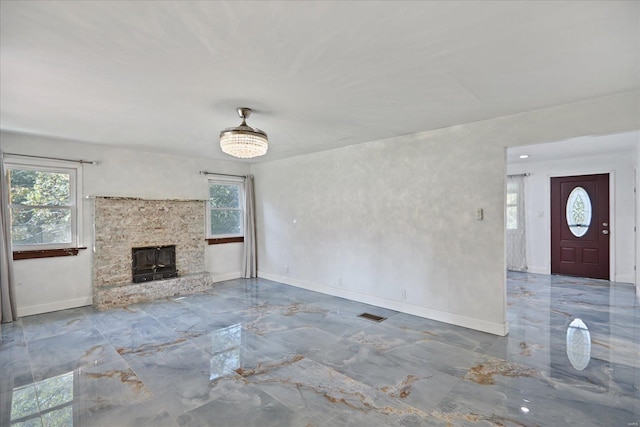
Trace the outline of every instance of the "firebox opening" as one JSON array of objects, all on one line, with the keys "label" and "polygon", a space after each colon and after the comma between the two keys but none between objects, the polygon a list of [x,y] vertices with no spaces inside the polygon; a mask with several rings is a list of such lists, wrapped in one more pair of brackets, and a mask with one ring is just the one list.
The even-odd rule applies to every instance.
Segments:
[{"label": "firebox opening", "polygon": [[178,276],[176,266],[176,259],[175,244],[168,246],[132,248],[132,274],[134,283],[164,279]]}]

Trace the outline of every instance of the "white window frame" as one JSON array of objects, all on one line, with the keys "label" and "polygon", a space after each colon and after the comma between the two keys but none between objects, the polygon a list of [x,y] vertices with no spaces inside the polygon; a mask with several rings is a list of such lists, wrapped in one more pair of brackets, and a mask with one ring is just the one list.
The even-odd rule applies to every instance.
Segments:
[{"label": "white window frame", "polygon": [[[241,232],[234,234],[212,234],[211,227],[211,213],[212,209],[209,199],[206,204],[206,233],[208,239],[228,238],[237,237],[244,237],[245,207],[245,182],[244,178],[226,177],[210,177],[207,181],[207,194],[210,194],[211,185],[238,185],[240,190],[239,199],[239,209],[241,213]],[[222,209],[230,209],[228,208],[219,208]]]},{"label": "white window frame", "polygon": [[[19,169],[24,170],[32,170],[45,172],[69,174],[70,178],[69,205],[64,205],[70,207],[71,217],[71,241],[67,243],[39,244],[19,244],[13,243],[12,237],[12,251],[24,251],[77,248],[81,247],[82,237],[82,210],[78,202],[82,200],[82,169],[81,164],[61,161],[37,160],[14,158],[8,156],[4,161],[7,183],[7,187],[10,187],[9,176],[9,170]],[[11,212],[15,205],[9,204],[8,211]]]}]

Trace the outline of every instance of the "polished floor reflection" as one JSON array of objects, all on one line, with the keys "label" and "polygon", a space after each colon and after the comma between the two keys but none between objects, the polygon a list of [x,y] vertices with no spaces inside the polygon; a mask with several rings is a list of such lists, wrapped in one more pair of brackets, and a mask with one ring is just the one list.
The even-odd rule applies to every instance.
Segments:
[{"label": "polished floor reflection", "polygon": [[[235,280],[217,284],[210,292],[132,306],[101,313],[88,307],[29,317],[0,327],[0,426],[361,426],[638,426],[640,421],[640,308],[632,285],[557,276],[508,273],[508,314],[511,334],[503,338],[264,280]],[[363,311],[388,318],[379,324],[356,316]]]}]

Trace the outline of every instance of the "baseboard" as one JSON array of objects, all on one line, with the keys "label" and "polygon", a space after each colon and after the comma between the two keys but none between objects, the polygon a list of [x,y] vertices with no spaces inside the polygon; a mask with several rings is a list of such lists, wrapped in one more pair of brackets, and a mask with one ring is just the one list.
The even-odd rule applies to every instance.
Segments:
[{"label": "baseboard", "polygon": [[527,271],[528,273],[541,274],[550,274],[550,270],[548,267],[532,266],[530,267],[528,267]]},{"label": "baseboard", "polygon": [[18,307],[18,316],[21,317],[45,313],[79,307],[92,305],[93,301],[93,297],[85,297],[70,300],[60,301],[46,304]]},{"label": "baseboard", "polygon": [[317,292],[393,310],[450,324],[493,334],[495,335],[504,336],[508,334],[508,323],[500,324],[477,319],[406,303],[352,291],[340,288],[336,288],[298,280],[289,277],[272,274],[267,272],[259,271],[258,277],[294,286]]},{"label": "baseboard", "polygon": [[615,280],[613,280],[617,283],[621,283],[634,284],[634,277],[633,275],[625,274],[620,274],[615,276]]},{"label": "baseboard", "polygon": [[242,272],[233,272],[229,273],[225,273],[221,274],[211,273],[214,282],[221,282],[223,281],[237,279],[242,277]]},{"label": "baseboard", "polygon": [[[615,275],[613,281],[619,283],[629,283],[633,284],[635,282],[633,274],[618,274],[620,275]],[[527,273],[542,274],[547,274],[547,275],[551,274],[549,267],[532,266],[527,269]]]}]

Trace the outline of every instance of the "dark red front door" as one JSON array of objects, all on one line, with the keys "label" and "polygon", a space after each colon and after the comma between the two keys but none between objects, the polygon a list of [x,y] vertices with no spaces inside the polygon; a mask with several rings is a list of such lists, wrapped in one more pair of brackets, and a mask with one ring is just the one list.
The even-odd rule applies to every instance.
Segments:
[{"label": "dark red front door", "polygon": [[609,242],[610,238],[609,215],[609,175],[605,174],[551,178],[551,273],[583,277],[609,280]]}]

